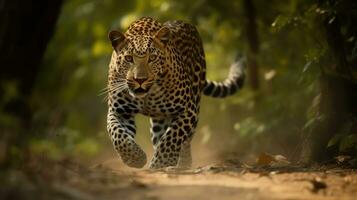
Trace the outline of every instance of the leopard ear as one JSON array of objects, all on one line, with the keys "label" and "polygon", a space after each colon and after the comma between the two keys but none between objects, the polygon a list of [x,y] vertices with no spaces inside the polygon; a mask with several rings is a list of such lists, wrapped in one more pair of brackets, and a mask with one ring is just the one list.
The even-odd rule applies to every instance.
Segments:
[{"label": "leopard ear", "polygon": [[125,43],[126,42],[124,42],[126,38],[125,38],[124,34],[121,33],[121,32],[114,30],[109,32],[108,37],[111,42],[112,46],[116,52],[117,51],[120,50]]},{"label": "leopard ear", "polygon": [[162,27],[155,35],[154,37],[155,41],[164,46],[168,43],[169,39],[170,39],[171,33],[170,29],[167,27]]}]

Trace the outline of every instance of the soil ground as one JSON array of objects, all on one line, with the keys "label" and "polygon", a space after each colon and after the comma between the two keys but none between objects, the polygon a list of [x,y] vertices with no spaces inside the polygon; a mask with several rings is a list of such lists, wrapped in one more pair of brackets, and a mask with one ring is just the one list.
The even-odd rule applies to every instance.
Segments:
[{"label": "soil ground", "polygon": [[167,199],[174,200],[196,200],[200,199],[209,200],[217,199],[228,200],[234,199],[247,200],[293,199],[334,200],[357,200],[357,171],[353,169],[342,169],[334,166],[314,167],[293,166],[277,167],[252,167],[236,163],[217,164],[180,171],[170,168],[158,171],[128,169],[116,161],[111,161],[87,168],[71,163],[55,164],[45,170],[39,170],[33,176],[38,178],[26,178],[20,171],[12,171],[12,179],[6,186],[0,189],[0,199],[68,199],[143,200],[163,200]]}]

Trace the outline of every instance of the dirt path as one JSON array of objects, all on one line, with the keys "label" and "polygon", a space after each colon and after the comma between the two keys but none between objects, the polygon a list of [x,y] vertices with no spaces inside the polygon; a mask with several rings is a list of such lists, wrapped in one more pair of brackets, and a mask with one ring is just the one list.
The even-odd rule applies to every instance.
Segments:
[{"label": "dirt path", "polygon": [[[85,183],[73,184],[81,191],[86,191],[86,197],[93,199],[120,199],[137,200],[141,199],[154,200],[163,200],[167,199],[174,200],[193,200],[202,199],[206,200],[223,199],[231,200],[242,199],[260,199],[264,200],[275,199],[301,199],[328,200],[332,199],[341,200],[357,200],[357,171],[337,168],[324,169],[320,168],[318,171],[309,169],[284,167],[282,168],[251,168],[220,165],[200,167],[194,169],[179,171],[168,169],[154,172],[147,170],[135,170],[124,168],[110,168],[100,165],[92,169],[91,176],[98,176],[90,178]],[[108,173],[109,170],[110,175],[103,176],[102,172]]]},{"label": "dirt path", "polygon": [[[230,200],[250,200],[259,199],[263,200],[288,199],[338,200],[357,200],[357,171],[349,169],[328,168],[316,170],[295,167],[267,168],[253,168],[219,165],[206,166],[188,170],[176,171],[169,169],[154,172],[147,170],[135,170],[116,165],[111,165],[101,164],[89,169],[74,165],[56,166],[52,167],[52,180],[50,185],[47,180],[37,181],[38,187],[31,186],[28,181],[21,180],[13,187],[0,189],[0,199],[72,199],[95,200],[99,199],[114,200],[182,200],[196,200],[200,199],[209,200],[219,199]],[[23,187],[19,187],[20,182]]]}]

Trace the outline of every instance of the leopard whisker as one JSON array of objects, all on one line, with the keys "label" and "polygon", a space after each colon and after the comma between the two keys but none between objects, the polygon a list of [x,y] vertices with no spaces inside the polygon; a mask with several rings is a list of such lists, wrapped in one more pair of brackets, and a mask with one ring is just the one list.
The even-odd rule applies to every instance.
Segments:
[{"label": "leopard whisker", "polygon": [[97,95],[100,96],[105,95],[103,100],[106,101],[107,101],[109,97],[109,93],[117,92],[121,92],[127,88],[127,86],[126,82],[122,81],[118,82],[120,81],[114,83],[108,84],[108,86],[101,90],[99,94]]}]

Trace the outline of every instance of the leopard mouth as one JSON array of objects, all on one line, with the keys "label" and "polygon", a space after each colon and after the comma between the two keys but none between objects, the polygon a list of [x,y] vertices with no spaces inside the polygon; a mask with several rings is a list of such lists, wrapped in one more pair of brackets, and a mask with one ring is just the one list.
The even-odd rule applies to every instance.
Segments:
[{"label": "leopard mouth", "polygon": [[149,90],[148,89],[144,89],[141,87],[138,88],[133,91],[135,95],[136,94],[144,94],[148,92]]},{"label": "leopard mouth", "polygon": [[140,98],[145,97],[148,93],[150,89],[150,87],[145,89],[141,87],[139,87],[135,89],[130,89],[130,94],[134,97]]}]

